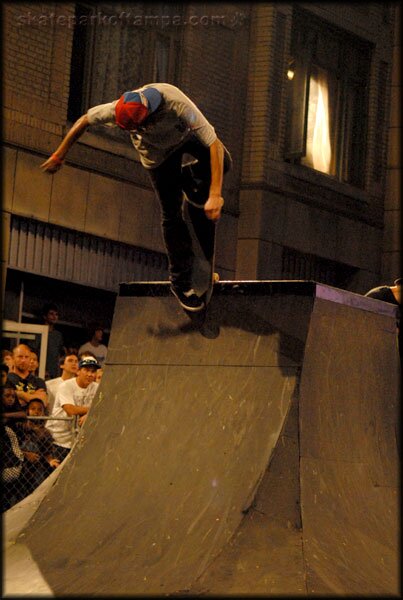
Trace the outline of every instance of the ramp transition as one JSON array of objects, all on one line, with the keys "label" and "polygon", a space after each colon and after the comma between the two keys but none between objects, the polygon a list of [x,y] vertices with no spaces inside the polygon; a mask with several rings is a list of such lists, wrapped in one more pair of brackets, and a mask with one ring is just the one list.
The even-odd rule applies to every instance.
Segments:
[{"label": "ramp transition", "polygon": [[287,594],[398,594],[398,463],[397,440],[399,367],[394,306],[312,282],[223,282],[216,284],[207,321],[202,331],[183,313],[165,283],[122,283],[116,306],[105,371],[97,398],[69,460],[16,542],[25,545],[54,595]]}]

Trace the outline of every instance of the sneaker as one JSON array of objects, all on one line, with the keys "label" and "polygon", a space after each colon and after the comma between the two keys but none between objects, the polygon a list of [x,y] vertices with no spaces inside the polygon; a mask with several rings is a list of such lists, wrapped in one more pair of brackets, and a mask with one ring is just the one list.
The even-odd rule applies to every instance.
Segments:
[{"label": "sneaker", "polygon": [[201,310],[205,307],[203,300],[196,294],[194,289],[190,289],[186,291],[178,287],[172,285],[171,290],[178,300],[180,304],[184,309],[192,312],[196,312]]}]

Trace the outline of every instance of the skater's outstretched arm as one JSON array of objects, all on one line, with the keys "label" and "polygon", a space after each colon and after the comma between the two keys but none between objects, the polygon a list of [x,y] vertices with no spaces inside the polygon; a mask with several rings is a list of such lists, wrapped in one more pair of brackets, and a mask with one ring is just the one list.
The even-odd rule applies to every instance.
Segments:
[{"label": "skater's outstretched arm", "polygon": [[211,180],[209,195],[209,197],[204,207],[206,215],[211,220],[216,221],[220,218],[222,206],[223,206],[224,202],[222,195],[223,172],[224,166],[224,149],[221,141],[217,138],[210,147]]},{"label": "skater's outstretched arm", "polygon": [[88,118],[86,114],[78,119],[73,125],[66,135],[57,149],[40,167],[44,171],[51,173],[53,173],[59,170],[68,151],[77,139],[82,135],[89,125]]}]

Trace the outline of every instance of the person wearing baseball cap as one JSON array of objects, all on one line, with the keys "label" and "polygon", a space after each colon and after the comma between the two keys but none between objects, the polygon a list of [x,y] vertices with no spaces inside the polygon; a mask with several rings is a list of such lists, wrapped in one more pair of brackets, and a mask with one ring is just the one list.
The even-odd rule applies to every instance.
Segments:
[{"label": "person wearing baseball cap", "polygon": [[[54,173],[60,169],[70,148],[89,126],[101,125],[114,126],[128,132],[142,164],[149,174],[151,182],[161,207],[163,235],[168,257],[171,288],[181,305],[187,310],[195,312],[204,308],[204,302],[191,287],[191,279],[194,256],[190,234],[181,210],[184,194],[184,186],[196,190],[197,199],[204,211],[207,231],[220,218],[224,202],[222,195],[223,175],[230,169],[232,162],[231,155],[217,136],[214,128],[192,100],[177,87],[166,83],[152,83],[123,93],[117,100],[91,108],[75,122],[56,150],[40,167],[46,172]],[[188,156],[192,157],[186,166],[182,166]]]},{"label": "person wearing baseball cap", "polygon": [[159,106],[162,100],[161,93],[156,89],[151,87],[140,91],[130,91],[126,92],[120,97],[115,106],[115,116],[116,124],[121,128],[129,131],[134,130],[145,121],[147,117],[155,112]]},{"label": "person wearing baseball cap", "polygon": [[94,358],[90,356],[85,356],[79,360],[78,367],[80,369],[84,368],[96,371],[96,370],[101,368],[101,365],[100,365],[95,357]]},{"label": "person wearing baseball cap", "polygon": [[61,461],[67,456],[75,440],[72,431],[71,422],[59,418],[74,417],[78,417],[78,425],[82,426],[86,419],[93,399],[98,389],[99,385],[95,380],[97,371],[101,366],[94,356],[84,356],[79,359],[77,376],[69,379],[61,383],[57,390],[53,407],[50,417],[57,417],[57,419],[47,421],[47,426],[54,439],[55,453],[55,457]]}]

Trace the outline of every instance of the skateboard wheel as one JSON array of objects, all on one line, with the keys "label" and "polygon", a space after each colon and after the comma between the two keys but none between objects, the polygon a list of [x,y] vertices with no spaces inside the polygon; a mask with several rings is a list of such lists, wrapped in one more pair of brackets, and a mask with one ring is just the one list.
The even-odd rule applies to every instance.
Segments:
[{"label": "skateboard wheel", "polygon": [[214,282],[218,282],[220,278],[219,279],[219,274],[215,272],[214,272],[213,276],[213,280]]}]

